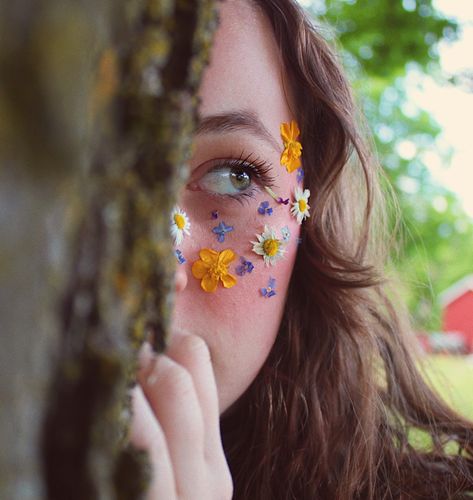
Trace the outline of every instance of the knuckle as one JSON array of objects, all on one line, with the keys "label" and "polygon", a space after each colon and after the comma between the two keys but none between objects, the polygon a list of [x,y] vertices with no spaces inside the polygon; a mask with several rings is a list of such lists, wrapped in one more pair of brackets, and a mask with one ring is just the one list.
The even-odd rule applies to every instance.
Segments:
[{"label": "knuckle", "polygon": [[211,360],[210,350],[206,342],[198,335],[188,334],[190,335],[184,335],[179,338],[171,348],[171,353],[179,358],[186,358],[184,359],[193,358],[205,362],[210,362]]},{"label": "knuckle", "polygon": [[194,391],[194,386],[192,377],[188,371],[183,367],[176,363],[171,361],[164,369],[160,377],[160,383],[161,387],[168,391],[173,395],[180,397],[185,396]]}]

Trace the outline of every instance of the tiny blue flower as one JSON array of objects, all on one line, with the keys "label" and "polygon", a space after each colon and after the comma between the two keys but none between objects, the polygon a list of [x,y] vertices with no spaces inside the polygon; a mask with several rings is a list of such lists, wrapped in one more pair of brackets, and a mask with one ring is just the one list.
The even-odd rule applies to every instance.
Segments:
[{"label": "tiny blue flower", "polygon": [[276,281],[276,279],[270,277],[268,283],[267,287],[263,288],[260,289],[260,292],[263,297],[268,298],[272,297],[276,295],[275,287]]},{"label": "tiny blue flower", "polygon": [[231,231],[233,231],[233,226],[227,226],[223,221],[219,223],[219,225],[213,228],[211,231],[217,235],[217,241],[222,244],[225,240],[225,234]]},{"label": "tiny blue flower", "polygon": [[179,264],[182,264],[186,262],[186,260],[183,255],[181,251],[177,249],[175,251],[175,255],[177,259]]},{"label": "tiny blue flower", "polygon": [[262,215],[272,215],[273,211],[273,209],[269,207],[269,201],[265,201],[261,202],[258,209],[258,213]]},{"label": "tiny blue flower", "polygon": [[244,257],[240,257],[241,265],[237,266],[236,271],[237,275],[242,276],[246,274],[247,273],[251,273],[254,268],[254,266],[251,261],[247,261]]},{"label": "tiny blue flower", "polygon": [[302,183],[304,178],[304,171],[302,167],[299,167],[297,170],[297,181],[298,183]]},{"label": "tiny blue flower", "polygon": [[281,233],[283,241],[289,241],[290,237],[291,234],[289,229],[288,226],[285,226],[281,229]]},{"label": "tiny blue flower", "polygon": [[289,198],[285,199],[281,198],[283,197],[278,197],[277,202],[278,204],[282,204],[287,205],[289,204]]}]

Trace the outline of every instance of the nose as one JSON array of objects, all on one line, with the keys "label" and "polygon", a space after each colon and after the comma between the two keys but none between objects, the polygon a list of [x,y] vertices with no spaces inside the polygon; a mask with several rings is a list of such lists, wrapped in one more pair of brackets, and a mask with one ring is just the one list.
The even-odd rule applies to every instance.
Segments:
[{"label": "nose", "polygon": [[188,280],[187,273],[185,269],[184,265],[178,265],[175,275],[175,292],[177,293],[182,291],[186,288]]}]

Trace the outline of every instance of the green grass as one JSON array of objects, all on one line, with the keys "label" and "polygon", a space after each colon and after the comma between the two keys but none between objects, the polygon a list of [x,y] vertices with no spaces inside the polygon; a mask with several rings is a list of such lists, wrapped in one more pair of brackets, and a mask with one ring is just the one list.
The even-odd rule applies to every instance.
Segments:
[{"label": "green grass", "polygon": [[433,355],[428,357],[425,361],[425,370],[428,378],[432,383],[437,392],[456,410],[461,414],[473,420],[473,357],[468,357],[437,355]]},{"label": "green grass", "polygon": [[[428,379],[438,394],[454,409],[459,413],[473,421],[473,358],[460,357],[456,356],[432,355],[423,360],[422,367]],[[429,435],[425,432],[419,429],[412,428],[409,432],[409,441],[416,448],[420,450],[430,450],[432,445],[432,441]],[[458,446],[452,442],[446,444],[445,451],[448,453],[458,453]]]}]

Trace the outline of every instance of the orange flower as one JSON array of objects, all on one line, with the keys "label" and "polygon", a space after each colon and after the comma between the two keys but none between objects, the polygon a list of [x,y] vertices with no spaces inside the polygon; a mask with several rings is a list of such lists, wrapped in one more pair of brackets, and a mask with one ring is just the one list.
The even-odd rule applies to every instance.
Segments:
[{"label": "orange flower", "polygon": [[234,286],[237,281],[235,277],[228,272],[228,266],[236,257],[233,251],[229,249],[218,252],[211,249],[204,248],[199,251],[200,260],[193,263],[192,268],[192,273],[194,277],[201,280],[201,286],[204,291],[209,292],[214,292],[217,287],[220,280],[225,288],[230,288]]},{"label": "orange flower", "polygon": [[293,120],[289,123],[281,123],[280,127],[280,131],[283,142],[285,148],[281,155],[281,160],[280,158],[281,165],[285,166],[288,172],[291,173],[302,165],[300,158],[302,149],[302,145],[297,139],[300,133],[297,123]]}]

